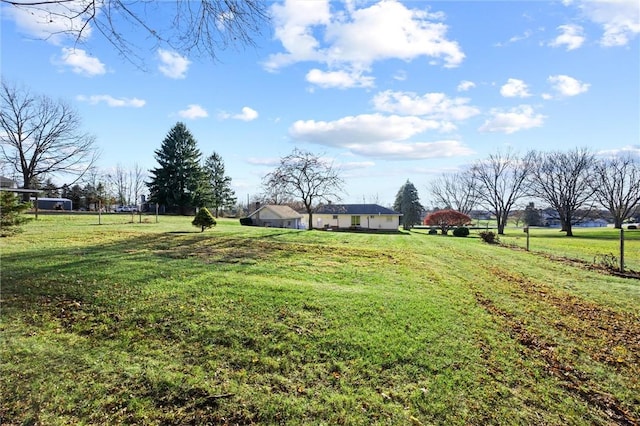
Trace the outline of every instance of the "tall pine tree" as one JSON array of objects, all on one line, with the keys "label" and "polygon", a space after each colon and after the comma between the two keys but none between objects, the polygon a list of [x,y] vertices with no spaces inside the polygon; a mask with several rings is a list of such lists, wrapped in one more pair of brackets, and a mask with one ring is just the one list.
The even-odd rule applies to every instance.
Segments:
[{"label": "tall pine tree", "polygon": [[399,190],[396,196],[394,206],[394,210],[400,213],[403,215],[401,219],[403,227],[406,230],[411,229],[415,224],[419,224],[422,212],[424,209],[419,200],[418,192],[414,185],[408,180]]},{"label": "tall pine tree", "polygon": [[155,157],[159,167],[150,170],[150,181],[146,183],[149,189],[151,201],[165,207],[165,211],[176,213],[185,214],[193,208],[202,205],[205,186],[205,177],[200,164],[201,153],[197,147],[197,142],[183,122],[178,122],[168,133],[159,149],[155,151]]},{"label": "tall pine tree", "polygon": [[204,169],[208,184],[208,203],[214,210],[215,218],[219,217],[220,210],[235,205],[237,200],[235,194],[231,186],[231,178],[225,175],[225,167],[222,158],[215,152],[205,160]]}]

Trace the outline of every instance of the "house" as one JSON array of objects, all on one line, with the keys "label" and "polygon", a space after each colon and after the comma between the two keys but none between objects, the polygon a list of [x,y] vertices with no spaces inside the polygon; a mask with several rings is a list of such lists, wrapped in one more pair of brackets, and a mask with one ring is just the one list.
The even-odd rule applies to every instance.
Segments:
[{"label": "house", "polygon": [[6,188],[13,189],[17,188],[17,183],[13,180],[3,176],[0,176],[0,188]]},{"label": "house", "polygon": [[318,207],[313,214],[313,228],[320,229],[351,229],[374,230],[397,230],[400,224],[400,218],[402,214],[376,204],[326,204]]},{"label": "house", "polygon": [[260,207],[248,216],[251,220],[251,225],[257,226],[297,229],[302,228],[302,215],[301,215],[290,207],[283,205],[265,205]]}]

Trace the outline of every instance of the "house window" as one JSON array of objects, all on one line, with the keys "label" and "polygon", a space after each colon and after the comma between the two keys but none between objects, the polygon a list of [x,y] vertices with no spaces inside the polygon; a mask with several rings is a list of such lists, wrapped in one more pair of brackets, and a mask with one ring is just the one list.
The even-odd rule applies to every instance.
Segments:
[{"label": "house window", "polygon": [[351,216],[351,226],[360,226],[360,216]]},{"label": "house window", "polygon": [[333,215],[333,219],[336,220],[338,219],[338,215]]},{"label": "house window", "polygon": [[392,222],[392,218],[391,216],[387,216],[386,219],[387,222]]}]

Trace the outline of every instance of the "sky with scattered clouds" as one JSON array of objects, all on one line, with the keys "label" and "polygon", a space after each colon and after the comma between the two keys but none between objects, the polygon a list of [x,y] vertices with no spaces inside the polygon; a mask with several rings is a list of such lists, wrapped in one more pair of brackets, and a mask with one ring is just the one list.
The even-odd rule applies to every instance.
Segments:
[{"label": "sky with scattered clouds", "polygon": [[[81,26],[83,21],[51,21],[51,14],[29,13],[2,3],[1,76],[41,94],[70,101],[82,115],[86,130],[94,134],[102,153],[99,166],[107,172],[117,166],[152,168],[156,165],[153,154],[175,122],[183,121],[195,137],[204,156],[220,153],[240,201],[260,192],[261,176],[272,170],[279,158],[298,148],[320,154],[340,168],[347,187],[342,201],[392,204],[398,189],[407,179],[414,182],[424,204],[429,205],[428,183],[442,173],[456,171],[499,150],[551,150],[587,147],[604,156],[626,151],[640,156],[640,4],[635,0],[495,1],[347,1],[343,2],[286,0],[267,4],[271,19],[253,45],[218,51],[218,61],[184,56],[167,46],[140,45],[141,68],[122,57],[90,24],[79,43],[58,32],[66,25]],[[169,13],[170,3],[160,3],[150,13]],[[135,33],[122,35],[139,40]]]}]

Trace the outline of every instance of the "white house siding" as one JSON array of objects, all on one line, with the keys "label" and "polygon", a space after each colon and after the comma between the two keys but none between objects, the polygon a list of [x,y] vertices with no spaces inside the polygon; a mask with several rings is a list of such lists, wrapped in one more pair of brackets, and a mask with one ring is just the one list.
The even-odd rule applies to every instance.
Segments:
[{"label": "white house siding", "polygon": [[[397,230],[399,225],[399,217],[396,215],[360,215],[360,228],[366,229],[385,230]],[[314,228],[322,229],[328,227],[344,229],[350,228],[352,215],[313,214]],[[305,221],[308,224],[308,216]],[[337,219],[333,217],[337,215]]]}]

